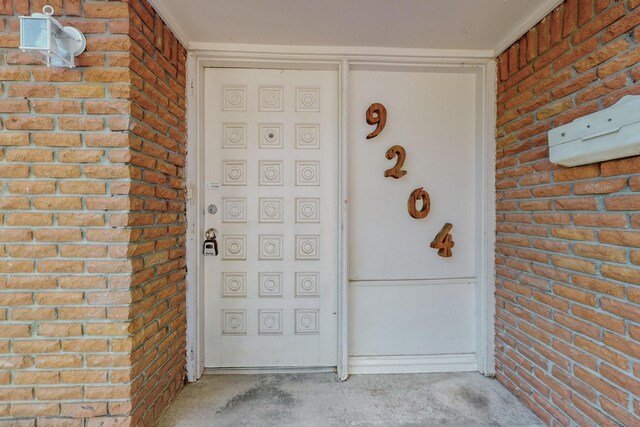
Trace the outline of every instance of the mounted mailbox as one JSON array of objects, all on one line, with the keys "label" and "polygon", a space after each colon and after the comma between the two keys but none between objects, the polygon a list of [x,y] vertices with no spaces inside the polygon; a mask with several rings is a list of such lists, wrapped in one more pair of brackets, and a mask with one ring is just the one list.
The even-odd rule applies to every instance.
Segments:
[{"label": "mounted mailbox", "polygon": [[640,96],[625,96],[617,103],[606,109],[575,120],[569,124],[550,130],[548,134],[548,140],[551,162],[570,167],[631,156],[640,155]]}]

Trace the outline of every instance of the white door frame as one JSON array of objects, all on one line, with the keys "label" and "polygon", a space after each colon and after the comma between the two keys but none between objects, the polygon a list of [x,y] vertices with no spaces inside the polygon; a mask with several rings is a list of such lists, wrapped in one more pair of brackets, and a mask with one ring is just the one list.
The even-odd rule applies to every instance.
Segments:
[{"label": "white door frame", "polygon": [[202,178],[204,165],[203,127],[204,69],[208,67],[276,68],[337,70],[339,80],[339,96],[338,183],[339,187],[338,248],[338,357],[337,374],[342,381],[348,377],[348,200],[349,70],[355,68],[392,67],[399,70],[415,70],[438,67],[469,67],[475,69],[478,77],[477,122],[478,139],[476,157],[478,163],[477,222],[479,240],[477,244],[477,350],[478,369],[482,374],[492,376],[495,371],[494,349],[495,277],[495,145],[496,65],[492,50],[438,50],[381,48],[315,47],[218,44],[195,44],[187,59],[187,124],[188,132],[186,176],[187,252],[186,303],[187,329],[187,377],[190,382],[196,381],[204,372],[204,320],[203,311],[204,279],[201,267],[204,261],[201,251],[203,231],[201,227],[204,215]]}]

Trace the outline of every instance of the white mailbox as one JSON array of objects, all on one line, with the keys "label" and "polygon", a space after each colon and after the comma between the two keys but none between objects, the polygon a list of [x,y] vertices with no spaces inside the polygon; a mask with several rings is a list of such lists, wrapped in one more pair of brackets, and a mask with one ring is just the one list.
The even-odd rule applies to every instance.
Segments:
[{"label": "white mailbox", "polygon": [[606,109],[575,120],[572,122],[549,131],[548,140],[551,162],[565,166],[575,166],[636,155],[640,155],[640,96],[625,96],[617,103]]}]

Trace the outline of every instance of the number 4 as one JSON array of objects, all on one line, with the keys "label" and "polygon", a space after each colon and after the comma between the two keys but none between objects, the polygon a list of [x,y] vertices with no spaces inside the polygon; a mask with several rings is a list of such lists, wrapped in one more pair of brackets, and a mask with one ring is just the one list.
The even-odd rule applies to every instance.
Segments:
[{"label": "number 4", "polygon": [[451,223],[446,223],[431,243],[430,246],[431,248],[438,249],[438,255],[445,257],[452,257],[452,250],[451,250],[454,246],[454,242],[451,235],[449,233],[453,227]]}]

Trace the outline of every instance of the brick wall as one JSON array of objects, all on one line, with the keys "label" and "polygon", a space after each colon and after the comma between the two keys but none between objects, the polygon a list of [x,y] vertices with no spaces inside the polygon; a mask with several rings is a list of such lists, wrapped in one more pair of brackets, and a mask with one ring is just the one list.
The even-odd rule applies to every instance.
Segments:
[{"label": "brick wall", "polygon": [[609,106],[626,94],[640,94],[640,0],[567,0],[499,57],[498,107],[497,222],[497,378],[540,416],[547,424],[612,425],[640,425],[640,218],[640,156],[571,168],[561,167],[548,162],[547,130]]},{"label": "brick wall", "polygon": [[[21,419],[21,425],[61,425],[58,418],[67,418],[67,426],[152,425],[183,384],[185,355],[184,212],[183,174],[185,147],[185,51],[145,0],[109,1],[51,0],[47,1],[1,0],[0,5],[0,225],[0,420]],[[87,52],[77,58],[77,69],[46,68],[17,50],[19,29],[17,16],[39,11],[46,2],[54,7],[60,21],[80,28],[87,36]]]},{"label": "brick wall", "polygon": [[146,1],[130,0],[131,77],[130,97],[131,101],[130,134],[128,159],[132,181],[128,191],[131,211],[127,223],[137,234],[129,248],[134,273],[130,282],[132,303],[129,314],[132,323],[130,344],[132,367],[131,372],[134,418],[143,417],[144,425],[152,425],[183,385],[186,359],[185,254],[186,228],[184,196],[184,171],[186,147],[186,88],[186,51]]}]

